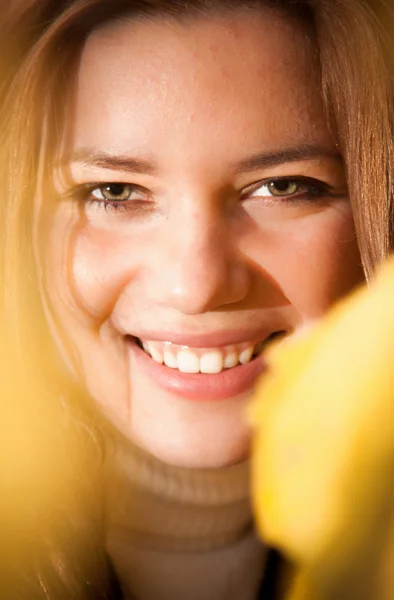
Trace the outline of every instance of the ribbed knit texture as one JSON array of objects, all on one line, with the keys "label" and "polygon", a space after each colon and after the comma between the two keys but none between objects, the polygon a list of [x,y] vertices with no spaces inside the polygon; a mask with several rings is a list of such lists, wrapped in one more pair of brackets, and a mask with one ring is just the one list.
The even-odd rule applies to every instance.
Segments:
[{"label": "ribbed knit texture", "polygon": [[221,469],[189,469],[170,466],[129,443],[119,441],[115,454],[106,463],[107,483],[107,548],[128,600],[255,600],[264,565],[265,550],[254,534],[249,493],[249,464],[245,463]]}]

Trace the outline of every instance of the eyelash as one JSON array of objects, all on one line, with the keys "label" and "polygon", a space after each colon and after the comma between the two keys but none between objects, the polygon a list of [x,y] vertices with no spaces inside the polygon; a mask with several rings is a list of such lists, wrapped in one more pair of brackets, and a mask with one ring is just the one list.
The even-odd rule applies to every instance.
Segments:
[{"label": "eyelash", "polygon": [[[281,176],[260,181],[248,187],[241,197],[245,200],[249,198],[258,200],[260,198],[270,198],[271,205],[276,204],[296,205],[304,203],[312,203],[324,198],[340,195],[334,192],[333,187],[323,181],[313,178],[302,176],[295,177],[293,176]],[[250,196],[251,193],[257,192],[260,188],[267,187],[271,184],[277,182],[290,184],[294,183],[303,188],[302,192],[297,191],[296,193],[287,195],[273,195],[267,196],[263,195]]]},{"label": "eyelash", "polygon": [[[241,200],[265,198],[269,198],[271,205],[276,204],[296,205],[309,202],[312,203],[324,197],[332,197],[336,195],[332,187],[328,184],[320,180],[308,177],[281,176],[262,180],[251,185],[244,189],[241,195]],[[90,204],[95,204],[103,207],[106,212],[109,209],[120,211],[127,211],[134,210],[149,202],[148,200],[114,200],[100,199],[93,196],[93,192],[115,184],[126,186],[130,188],[130,194],[137,191],[144,195],[150,196],[148,190],[138,185],[113,181],[115,182],[100,182],[93,184],[84,184],[77,187],[67,194],[67,197],[71,197],[83,203]],[[302,193],[296,192],[295,194],[287,195],[273,195],[250,196],[264,186],[265,187],[277,182],[284,183],[294,183],[306,190]]]},{"label": "eyelash", "polygon": [[141,204],[146,204],[148,200],[106,200],[105,198],[101,199],[93,196],[93,192],[107,187],[113,185],[118,185],[130,187],[130,196],[133,192],[137,191],[144,195],[148,196],[149,192],[144,188],[135,184],[113,181],[111,182],[100,182],[92,184],[83,184],[71,190],[67,195],[68,198],[74,199],[83,204],[91,205],[94,204],[104,208],[105,212],[109,209],[120,211],[127,211],[134,210],[141,206]]}]

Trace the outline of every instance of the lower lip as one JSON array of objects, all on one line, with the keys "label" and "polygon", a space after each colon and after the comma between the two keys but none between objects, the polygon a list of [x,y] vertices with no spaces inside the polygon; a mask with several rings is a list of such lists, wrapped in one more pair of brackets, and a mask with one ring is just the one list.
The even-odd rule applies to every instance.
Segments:
[{"label": "lower lip", "polygon": [[186,374],[156,362],[133,341],[128,341],[129,348],[132,352],[139,367],[162,389],[172,394],[185,399],[200,401],[223,400],[232,398],[251,390],[259,377],[265,369],[266,364],[260,355],[247,364],[224,370],[217,374]]}]

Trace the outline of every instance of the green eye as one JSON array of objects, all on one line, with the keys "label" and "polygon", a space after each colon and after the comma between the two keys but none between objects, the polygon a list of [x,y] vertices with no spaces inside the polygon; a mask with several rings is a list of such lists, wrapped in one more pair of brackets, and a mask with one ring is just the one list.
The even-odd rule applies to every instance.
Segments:
[{"label": "green eye", "polygon": [[116,201],[120,202],[129,200],[134,191],[134,187],[128,184],[112,183],[107,185],[98,187],[93,194],[93,196],[98,197],[100,196],[95,196],[95,192],[99,192],[101,194],[100,199],[104,199],[107,201]]},{"label": "green eye", "polygon": [[291,205],[308,202],[312,202],[316,203],[324,198],[337,196],[332,187],[323,181],[314,178],[302,176],[296,177],[289,177],[283,176],[264,180],[250,186],[244,190],[243,199],[248,199],[253,198],[260,199],[267,205]]},{"label": "green eye", "polygon": [[269,182],[267,186],[269,191],[272,196],[288,196],[296,194],[299,190],[300,184],[296,181],[282,179],[284,180],[277,180]]},{"label": "green eye", "polygon": [[109,204],[124,203],[132,201],[145,201],[148,199],[147,195],[147,191],[133,184],[118,183],[109,183],[98,186],[91,190],[91,194],[94,199]]},{"label": "green eye", "polygon": [[306,188],[313,190],[311,185],[307,186],[305,182],[296,179],[282,178],[276,178],[278,179],[267,180],[255,186],[254,189],[250,195],[251,197],[274,198],[283,198],[292,197],[300,194],[300,192]]}]

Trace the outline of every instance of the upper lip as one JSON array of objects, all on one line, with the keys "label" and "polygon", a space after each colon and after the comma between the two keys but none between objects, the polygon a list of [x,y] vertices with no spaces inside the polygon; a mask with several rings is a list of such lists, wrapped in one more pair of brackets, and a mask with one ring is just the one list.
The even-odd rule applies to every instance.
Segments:
[{"label": "upper lip", "polygon": [[282,330],[278,329],[266,328],[258,331],[249,329],[220,331],[196,334],[197,333],[190,334],[173,331],[169,332],[153,330],[141,330],[137,333],[130,334],[130,337],[137,337],[143,341],[152,341],[169,342],[181,346],[185,346],[197,348],[209,348],[240,344],[247,342],[251,344],[256,344],[264,341],[271,335],[276,332]]}]

